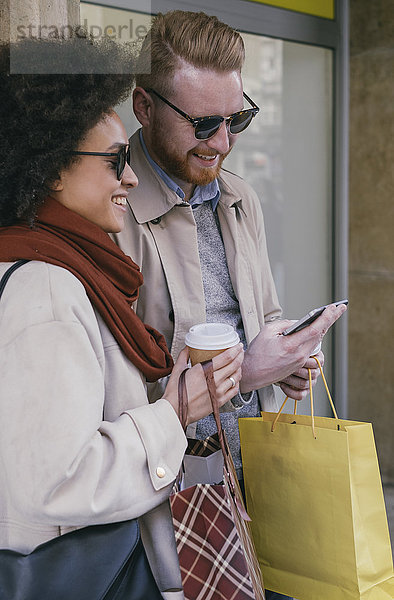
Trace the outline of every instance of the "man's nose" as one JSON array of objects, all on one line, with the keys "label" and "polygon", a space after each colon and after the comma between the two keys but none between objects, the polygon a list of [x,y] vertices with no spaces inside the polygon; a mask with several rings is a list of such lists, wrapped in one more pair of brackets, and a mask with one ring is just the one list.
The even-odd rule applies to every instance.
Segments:
[{"label": "man's nose", "polygon": [[229,137],[230,135],[226,121],[223,121],[220,126],[217,132],[210,138],[206,142],[209,147],[214,149],[223,154],[227,152],[230,148],[230,141]]}]

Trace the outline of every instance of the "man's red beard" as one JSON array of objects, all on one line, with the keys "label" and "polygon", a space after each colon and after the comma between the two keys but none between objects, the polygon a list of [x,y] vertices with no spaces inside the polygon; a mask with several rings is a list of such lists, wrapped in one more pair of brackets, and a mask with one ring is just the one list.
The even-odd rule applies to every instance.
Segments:
[{"label": "man's red beard", "polygon": [[218,154],[215,150],[205,149],[198,152],[198,146],[189,151],[185,156],[181,155],[171,143],[169,132],[162,127],[158,119],[152,125],[151,139],[154,140],[154,147],[155,153],[160,165],[168,175],[172,176],[182,181],[196,185],[206,185],[216,179],[219,174],[223,161],[228,155],[231,150],[231,147],[226,154],[220,154],[218,162],[215,167],[199,168],[190,166],[189,158],[195,154],[201,154],[204,156],[215,156]]}]

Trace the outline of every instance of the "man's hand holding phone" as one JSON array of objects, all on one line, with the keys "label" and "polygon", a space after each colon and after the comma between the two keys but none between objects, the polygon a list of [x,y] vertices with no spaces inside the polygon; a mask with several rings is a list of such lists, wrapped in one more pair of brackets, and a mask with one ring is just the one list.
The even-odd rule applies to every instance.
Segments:
[{"label": "man's hand holding phone", "polygon": [[[283,335],[289,335],[298,331],[299,331],[307,326],[317,319],[329,305],[325,305],[318,308],[312,310],[299,320],[295,322],[289,327],[282,332]],[[333,304],[336,306],[347,305],[349,300],[345,299],[344,300],[338,301]]]},{"label": "man's hand holding phone", "polygon": [[[277,383],[285,394],[291,398],[296,400],[300,400],[308,394],[309,390],[309,369],[311,372],[312,385],[314,385],[320,375],[320,371],[315,358],[308,358],[302,368]],[[291,335],[307,327],[317,319],[330,304],[312,310],[302,318],[295,322],[288,328],[282,332],[282,335]],[[321,340],[317,347],[312,351],[311,356],[316,356],[322,366],[324,365],[324,355],[321,349]],[[349,300],[345,299],[334,303],[336,307],[343,305],[347,306]]]},{"label": "man's hand holding phone", "polygon": [[[310,357],[316,348],[321,342],[326,332],[346,310],[346,304],[332,304],[322,308],[320,316],[316,316],[311,324],[307,325],[291,334],[283,335],[283,332],[293,326],[297,322],[288,320],[279,320],[266,324],[249,346],[246,352],[242,370],[242,376],[240,388],[243,393],[274,383],[278,383],[286,395],[296,400],[300,400],[307,395],[309,387],[308,368],[311,368],[312,381],[315,382],[319,374],[316,361]],[[323,365],[324,359],[321,350],[316,356]]]}]

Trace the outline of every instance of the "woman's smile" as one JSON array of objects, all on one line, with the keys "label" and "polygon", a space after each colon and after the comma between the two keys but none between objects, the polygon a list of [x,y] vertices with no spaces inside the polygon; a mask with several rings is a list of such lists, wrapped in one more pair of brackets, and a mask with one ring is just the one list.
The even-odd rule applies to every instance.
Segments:
[{"label": "woman's smile", "polygon": [[[120,182],[117,178],[117,161],[115,156],[82,155],[72,164],[70,168],[62,172],[53,193],[54,197],[66,207],[99,226],[108,233],[118,233],[124,228],[124,219],[127,208],[127,200],[129,189],[138,185],[138,179],[126,161]],[[82,152],[93,152],[116,153],[124,146],[128,144],[127,134],[121,121],[116,113],[112,112],[91,129],[78,150]]]}]

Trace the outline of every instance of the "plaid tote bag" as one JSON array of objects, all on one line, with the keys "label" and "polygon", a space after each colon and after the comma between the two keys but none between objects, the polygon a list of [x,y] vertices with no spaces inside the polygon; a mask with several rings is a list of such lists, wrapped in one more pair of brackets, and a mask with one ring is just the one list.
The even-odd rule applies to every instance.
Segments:
[{"label": "plaid tote bag", "polygon": [[[203,366],[212,403],[213,411],[218,431],[218,437],[224,460],[223,479],[221,484],[197,484],[172,494],[170,500],[185,597],[188,600],[265,600],[262,577],[250,531],[249,518],[245,509],[234,466],[221,425],[213,377],[212,361],[207,361]],[[186,422],[187,395],[184,380],[185,371],[180,378],[179,391],[181,421]]]}]

